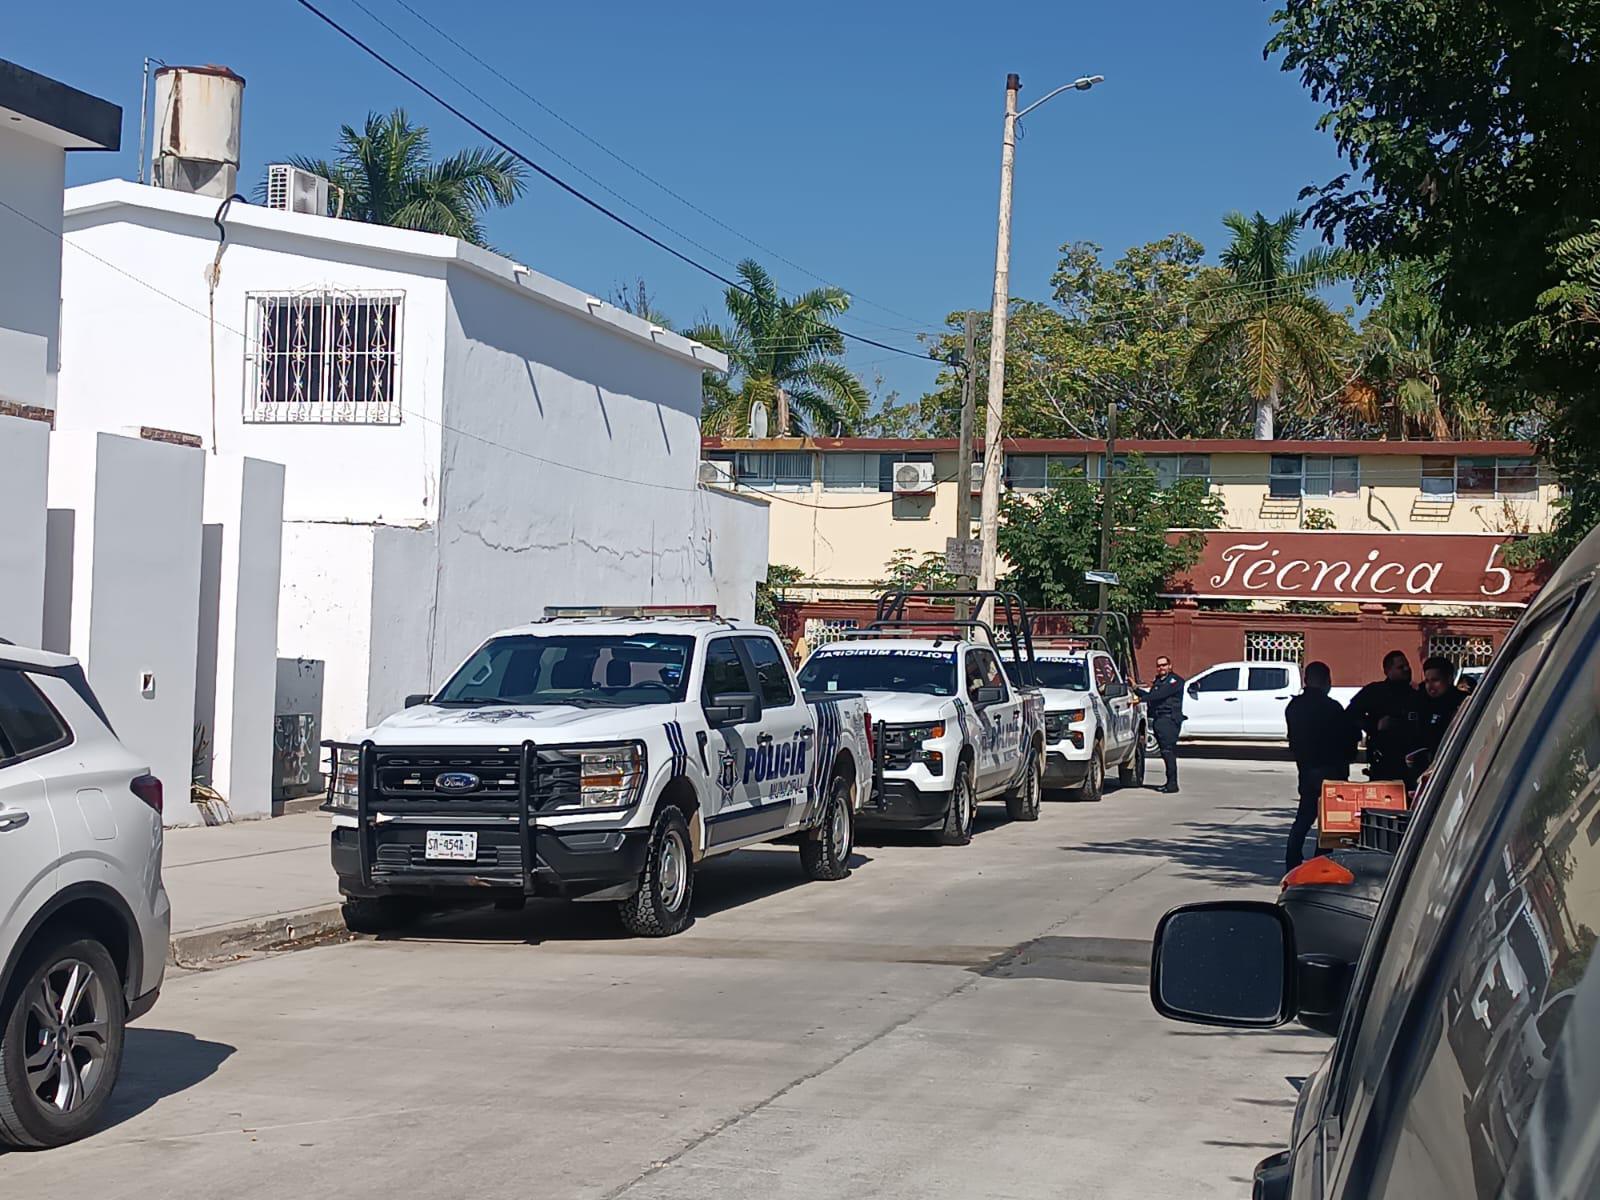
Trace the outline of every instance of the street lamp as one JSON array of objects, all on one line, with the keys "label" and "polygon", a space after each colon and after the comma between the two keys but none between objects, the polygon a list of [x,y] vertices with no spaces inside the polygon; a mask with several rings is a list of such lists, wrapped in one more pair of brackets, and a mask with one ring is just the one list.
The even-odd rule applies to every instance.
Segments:
[{"label": "street lamp", "polygon": [[[1002,427],[1004,371],[1009,293],[1008,285],[1013,172],[1016,122],[1064,91],[1087,91],[1105,80],[1101,75],[1082,76],[1053,90],[1020,112],[1016,109],[1020,80],[1016,73],[1007,75],[996,258],[992,305],[980,535],[981,541],[980,590],[993,590],[996,579],[998,502],[1002,463]],[[986,602],[981,614],[986,619],[992,615]]]}]

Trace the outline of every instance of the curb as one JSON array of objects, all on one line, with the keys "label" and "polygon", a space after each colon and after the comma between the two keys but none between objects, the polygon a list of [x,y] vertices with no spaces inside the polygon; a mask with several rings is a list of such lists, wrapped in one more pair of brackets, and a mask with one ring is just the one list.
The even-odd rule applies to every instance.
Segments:
[{"label": "curb", "polygon": [[289,942],[344,930],[340,904],[334,903],[282,914],[196,930],[173,936],[170,941],[168,959],[173,966],[185,967],[271,948]]}]

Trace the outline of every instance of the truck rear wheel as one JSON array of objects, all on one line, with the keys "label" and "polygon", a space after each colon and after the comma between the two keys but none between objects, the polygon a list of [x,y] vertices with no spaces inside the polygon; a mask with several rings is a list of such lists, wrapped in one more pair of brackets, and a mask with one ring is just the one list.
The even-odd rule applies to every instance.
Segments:
[{"label": "truck rear wheel", "polygon": [[810,880],[830,881],[844,879],[850,872],[848,862],[853,845],[853,818],[850,782],[844,774],[836,774],[831,780],[818,827],[799,842],[802,866]]},{"label": "truck rear wheel", "polygon": [[1043,785],[1043,765],[1041,756],[1035,751],[1030,752],[1023,778],[1016,788],[1005,797],[1008,815],[1013,821],[1035,821],[1039,820]]},{"label": "truck rear wheel", "polygon": [[1134,749],[1118,768],[1118,785],[1125,787],[1143,787],[1146,770],[1146,754],[1144,733],[1141,731],[1135,740]]},{"label": "truck rear wheel", "polygon": [[972,764],[964,761],[958,765],[955,783],[939,837],[942,845],[965,845],[970,842],[975,815],[976,801]]},{"label": "truck rear wheel", "polygon": [[689,924],[693,885],[693,869],[688,825],[681,810],[668,804],[657,815],[652,827],[648,852],[638,888],[634,895],[617,904],[622,923],[629,932],[642,937],[664,937],[680,932]]}]

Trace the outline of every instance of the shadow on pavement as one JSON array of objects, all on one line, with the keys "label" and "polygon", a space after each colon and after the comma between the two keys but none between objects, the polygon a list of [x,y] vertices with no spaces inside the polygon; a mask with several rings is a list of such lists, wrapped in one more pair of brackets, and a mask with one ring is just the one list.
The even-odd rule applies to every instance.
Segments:
[{"label": "shadow on pavement", "polygon": [[1180,775],[1182,761],[1186,759],[1282,762],[1292,762],[1293,758],[1286,743],[1213,742],[1199,743],[1184,741],[1179,746]]},{"label": "shadow on pavement", "polygon": [[[938,830],[880,828],[857,829],[856,838],[857,844],[885,847],[903,846],[920,847],[940,846]],[[976,808],[973,825],[973,838],[979,838],[985,834],[1015,824],[1000,805],[985,801]]]},{"label": "shadow on pavement", "polygon": [[107,1130],[144,1112],[166,1097],[188,1090],[212,1076],[237,1049],[232,1045],[204,1040],[185,1032],[135,1026],[127,1029],[122,1071],[106,1109],[101,1128]]},{"label": "shadow on pavement", "polygon": [[1043,978],[1061,981],[1144,986],[1148,985],[1151,941],[1138,939],[1072,936],[1043,936],[1007,951],[987,963],[969,968],[974,973],[997,979]]},{"label": "shadow on pavement", "polygon": [[[633,938],[621,925],[613,903],[602,901],[590,903],[531,899],[523,910],[497,910],[487,905],[437,913],[408,931],[381,937],[382,941],[460,940],[536,944],[566,941],[612,941]],[[810,883],[801,866],[798,850],[792,846],[766,846],[731,852],[696,867],[692,905],[694,922]],[[871,856],[855,851],[849,861],[853,870],[871,862]]]},{"label": "shadow on pavement", "polygon": [[1282,876],[1287,833],[1292,814],[1286,806],[1281,814],[1262,813],[1254,820],[1222,821],[1193,821],[1182,824],[1163,834],[1062,846],[1062,851],[1073,854],[1112,855],[1169,859],[1186,878],[1222,887],[1253,887],[1277,881]]}]

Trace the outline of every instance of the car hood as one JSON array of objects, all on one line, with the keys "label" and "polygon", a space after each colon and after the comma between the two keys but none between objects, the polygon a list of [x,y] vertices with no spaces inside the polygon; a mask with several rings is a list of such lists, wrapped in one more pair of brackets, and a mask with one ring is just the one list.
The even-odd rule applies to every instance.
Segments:
[{"label": "car hood", "polygon": [[1041,688],[1046,712],[1056,712],[1071,708],[1085,708],[1089,706],[1090,693],[1084,690],[1055,688]]},{"label": "car hood", "polygon": [[904,724],[925,721],[934,721],[955,715],[953,698],[917,694],[879,691],[865,691],[860,693],[866,698],[868,710],[874,723]]},{"label": "car hood", "polygon": [[368,731],[366,737],[378,744],[391,746],[512,744],[526,740],[546,744],[561,742],[635,737],[653,723],[670,721],[675,713],[672,704],[610,708],[587,708],[565,705],[498,705],[468,708],[419,705],[390,716]]}]

